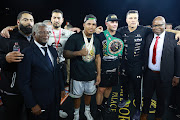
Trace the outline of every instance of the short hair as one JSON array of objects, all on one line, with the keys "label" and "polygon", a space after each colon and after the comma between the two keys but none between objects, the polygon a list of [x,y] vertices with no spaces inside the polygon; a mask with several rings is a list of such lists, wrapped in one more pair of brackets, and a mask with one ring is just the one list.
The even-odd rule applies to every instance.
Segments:
[{"label": "short hair", "polygon": [[57,9],[56,9],[54,10],[53,10],[51,15],[54,13],[61,13],[63,17],[63,12],[61,10]]},{"label": "short hair", "polygon": [[94,19],[97,23],[97,18],[92,14],[88,14],[90,15],[86,15],[84,19],[84,24],[87,20],[91,19]]},{"label": "short hair", "polygon": [[37,33],[39,29],[39,27],[43,26],[46,27],[48,26],[42,22],[39,22],[35,24],[32,29],[32,34]]},{"label": "short hair", "polygon": [[51,22],[51,20],[44,20],[43,23],[45,24],[49,22]]},{"label": "short hair", "polygon": [[22,14],[26,14],[25,13],[32,15],[32,12],[27,11],[23,11],[19,13],[17,17],[17,20],[20,20],[22,16]]},{"label": "short hair", "polygon": [[138,14],[139,17],[139,14],[137,10],[129,10],[126,15],[126,18],[129,14],[134,13]]}]

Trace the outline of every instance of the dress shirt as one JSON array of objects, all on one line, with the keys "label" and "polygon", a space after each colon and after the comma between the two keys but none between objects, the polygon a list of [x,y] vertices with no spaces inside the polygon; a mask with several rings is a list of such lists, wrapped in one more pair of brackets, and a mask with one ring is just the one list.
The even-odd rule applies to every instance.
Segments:
[{"label": "dress shirt", "polygon": [[49,57],[51,61],[53,66],[54,66],[54,61],[53,63],[54,59],[49,49],[47,44],[44,46],[40,44],[36,41],[34,40],[35,43],[41,51],[44,56],[45,56],[45,52],[42,47],[47,47],[47,52]]},{"label": "dress shirt", "polygon": [[161,60],[163,48],[165,34],[165,30],[163,33],[159,35],[160,38],[159,37],[156,51],[156,64],[153,64],[152,61],[153,54],[153,50],[156,40],[156,38],[158,35],[154,34],[154,37],[151,43],[149,51],[149,60],[148,65],[149,69],[153,70],[154,71],[160,71]]}]

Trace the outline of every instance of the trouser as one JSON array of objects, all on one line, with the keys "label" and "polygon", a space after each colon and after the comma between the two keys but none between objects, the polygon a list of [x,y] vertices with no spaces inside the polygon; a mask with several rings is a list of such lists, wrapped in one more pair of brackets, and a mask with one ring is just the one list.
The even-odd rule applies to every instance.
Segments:
[{"label": "trouser", "polygon": [[[136,105],[136,109],[140,110],[141,100],[141,88],[142,72],[142,67],[140,64],[139,66],[131,67],[132,66],[127,66],[127,68],[124,74],[123,72],[121,75],[121,78],[123,82],[122,81],[123,91],[123,97],[126,101],[129,98],[128,95],[130,94],[131,84],[133,89],[132,93],[134,94],[135,103]],[[133,97],[131,96],[130,96],[131,99]]]},{"label": "trouser", "polygon": [[149,69],[145,72],[144,76],[143,89],[144,93],[143,98],[144,96],[143,103],[143,108],[142,112],[146,114],[150,113],[149,112],[150,105],[151,103],[151,99],[153,95],[153,94],[156,90],[157,101],[157,104],[155,116],[158,118],[162,118],[163,115],[165,111],[165,106],[166,104],[169,91],[170,90],[171,82],[167,83],[165,83],[161,82],[160,73],[158,73],[154,72]]},{"label": "trouser", "polygon": [[63,81],[64,85],[67,81],[67,74],[66,63],[65,62],[61,62],[60,64],[60,68],[62,73],[62,78],[64,82]]},{"label": "trouser", "polygon": [[57,102],[53,102],[52,104],[44,106],[41,106],[41,109],[46,111],[43,112],[39,115],[34,115],[31,111],[31,109],[28,109],[28,120],[59,120],[59,107],[58,106],[60,105],[57,105]]},{"label": "trouser", "polygon": [[172,89],[171,92],[170,101],[169,105],[174,105],[172,106],[177,107],[177,111],[179,115],[180,113],[180,82],[177,86],[170,88]]},{"label": "trouser", "polygon": [[22,120],[22,116],[24,116],[21,114],[25,112],[22,110],[25,110],[24,105],[24,101],[22,96],[18,95],[8,95],[4,93],[2,93],[1,96],[4,108],[5,108],[5,117],[6,119],[4,120]]}]

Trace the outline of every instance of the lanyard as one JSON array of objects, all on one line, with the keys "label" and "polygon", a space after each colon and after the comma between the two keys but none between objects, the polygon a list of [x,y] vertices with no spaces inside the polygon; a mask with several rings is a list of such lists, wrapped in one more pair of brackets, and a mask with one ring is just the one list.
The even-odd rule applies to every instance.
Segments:
[{"label": "lanyard", "polygon": [[56,49],[58,48],[58,44],[60,43],[61,33],[61,28],[59,31],[59,38],[57,42],[56,38],[55,33],[52,28],[52,33],[53,31],[55,41]]}]

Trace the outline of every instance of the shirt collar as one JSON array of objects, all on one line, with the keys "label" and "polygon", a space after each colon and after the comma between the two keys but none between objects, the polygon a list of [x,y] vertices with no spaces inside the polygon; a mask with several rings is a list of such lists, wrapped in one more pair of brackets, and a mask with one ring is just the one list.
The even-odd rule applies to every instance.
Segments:
[{"label": "shirt collar", "polygon": [[19,33],[25,37],[26,37],[29,42],[31,39],[31,35],[28,36],[23,33],[23,32],[19,30]]},{"label": "shirt collar", "polygon": [[155,39],[158,35],[160,38],[163,38],[165,35],[165,31],[159,35],[155,34],[154,32],[154,37]]},{"label": "shirt collar", "polygon": [[43,48],[41,47],[47,47],[48,48],[47,42],[45,45],[46,46],[44,46],[40,44],[35,40],[34,39],[34,43],[41,49]]}]

